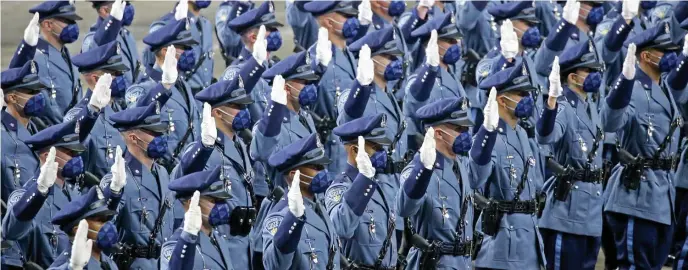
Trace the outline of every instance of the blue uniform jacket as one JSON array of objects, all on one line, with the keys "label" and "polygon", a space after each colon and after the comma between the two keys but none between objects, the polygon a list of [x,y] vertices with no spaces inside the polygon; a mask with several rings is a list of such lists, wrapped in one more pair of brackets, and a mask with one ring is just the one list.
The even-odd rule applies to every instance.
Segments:
[{"label": "blue uniform jacket", "polygon": [[491,4],[489,1],[463,1],[457,6],[456,19],[457,24],[463,35],[463,49],[472,49],[480,55],[485,55],[494,47],[496,42],[495,33],[492,28],[491,23],[491,15],[486,11],[486,7]]},{"label": "blue uniform jacket", "polygon": [[[483,126],[476,133],[470,155],[471,187],[475,190],[482,190],[487,198],[509,201],[514,200],[516,189],[520,182],[525,166],[530,166],[524,188],[519,197],[521,201],[535,200],[538,189],[538,183],[543,183],[542,175],[538,171],[538,167],[542,165],[537,160],[538,151],[528,141],[526,132],[518,125],[513,128],[500,119],[497,129],[489,133]],[[478,254],[475,263],[475,267],[481,267],[503,269],[535,269],[546,264],[543,249],[543,245],[537,224],[537,216],[520,213],[511,214],[505,213],[501,219],[498,231],[495,236],[485,235],[482,244],[482,248]],[[481,220],[475,230],[482,231]]]},{"label": "blue uniform jacket", "polygon": [[2,201],[7,202],[12,192],[23,187],[25,183],[31,179],[32,175],[39,167],[38,157],[34,153],[24,142],[24,141],[37,131],[31,122],[25,127],[6,111],[2,110],[0,114],[2,125],[2,157],[1,161],[2,173]]},{"label": "blue uniform jacket", "polygon": [[307,49],[317,42],[318,28],[318,24],[315,18],[311,13],[303,11],[302,8],[306,1],[296,1],[292,2],[286,1],[286,18],[294,33],[294,44],[301,47],[303,49]]},{"label": "blue uniform jacket", "polygon": [[221,270],[242,269],[248,269],[247,265],[234,268],[230,254],[239,250],[232,249],[228,242],[227,235],[214,228],[209,236],[201,231],[198,232],[199,235],[193,235],[184,231],[181,227],[173,233],[175,234],[166,242],[162,248],[159,269],[162,270],[213,269]]},{"label": "blue uniform jacket", "polygon": [[38,74],[42,81],[47,87],[42,93],[46,98],[46,110],[41,118],[49,125],[61,123],[64,113],[80,99],[81,95],[81,84],[78,69],[71,62],[71,55],[67,47],[63,47],[62,50],[58,50],[43,39],[39,39],[36,49],[37,49],[34,59],[38,68]]},{"label": "blue uniform jacket", "polygon": [[131,32],[121,24],[123,23],[111,16],[107,16],[107,22],[99,16],[96,23],[91,26],[82,43],[81,52],[86,52],[115,40],[117,40],[124,56],[123,59],[124,64],[130,69],[123,74],[129,86],[130,85],[137,82],[143,76],[140,76],[143,71],[143,66],[140,64],[136,40]]},{"label": "blue uniform jacket", "polygon": [[241,51],[244,46],[241,40],[241,35],[235,32],[226,24],[238,16],[249,10],[250,4],[237,1],[235,2],[225,1],[219,6],[215,16],[215,32],[220,46],[225,55],[227,61],[226,65],[230,65],[231,61],[238,57]]},{"label": "blue uniform jacket", "polygon": [[[111,270],[117,270],[119,269],[116,264],[108,255],[101,251],[101,257],[100,262],[91,257],[84,269],[89,270],[96,270],[105,269],[105,265]],[[73,269],[69,266],[71,257],[71,242],[66,250],[62,252],[48,269],[49,270],[69,270]]]},{"label": "blue uniform jacket", "polygon": [[[421,162],[418,153],[403,171],[401,181],[403,187],[397,192],[397,205],[401,217],[410,219],[415,232],[430,242],[435,241],[441,241],[448,244],[458,242],[464,243],[473,240],[473,209],[471,195],[471,173],[465,165],[467,161],[465,158],[459,157],[453,160],[445,157],[438,152],[433,170],[427,170]],[[471,256],[453,256],[445,255],[440,257],[436,269],[471,269]],[[423,253],[418,248],[412,247],[407,258],[407,269],[419,269],[420,258]]]},{"label": "blue uniform jacket", "polygon": [[388,233],[390,237],[387,244],[385,255],[381,262],[381,267],[393,267],[397,265],[397,253],[396,232],[404,227],[391,227],[391,224],[396,224],[396,194],[399,187],[398,175],[377,173],[374,179],[370,179],[359,173],[358,169],[347,163],[347,169],[339,175],[325,193],[325,204],[337,234],[340,237],[343,255],[351,262],[360,265],[374,266],[380,255]]},{"label": "blue uniform jacket", "polygon": [[334,226],[322,205],[304,197],[305,213],[301,218],[295,217],[289,210],[286,199],[284,197],[272,210],[271,214],[267,216],[261,228],[261,232],[264,244],[263,249],[263,262],[266,269],[284,270],[289,269],[326,269],[329,262],[329,253],[334,252],[332,261],[333,269],[340,269],[339,257],[340,253],[338,246],[339,239],[335,230]]},{"label": "blue uniform jacket", "polygon": [[[646,158],[652,158],[665,137],[669,135],[670,123],[677,123],[681,116],[676,104],[684,104],[686,97],[685,92],[686,82],[686,76],[677,74],[685,74],[686,67],[681,66],[668,74],[663,74],[659,85],[651,80],[641,69],[637,67],[635,80],[627,80],[620,75],[603,105],[600,113],[603,126],[606,132],[616,132],[622,148],[634,155]],[[642,180],[637,190],[626,190],[620,175],[625,167],[621,164],[617,164],[614,168],[604,195],[606,199],[604,211],[615,212],[664,224],[672,224],[672,217],[675,194],[674,172],[670,171],[645,169]],[[667,158],[677,155],[679,131],[678,128],[670,135],[672,139],[664,151],[658,154],[660,158]],[[679,56],[679,63],[685,62],[685,56]]]},{"label": "blue uniform jacket", "polygon": [[[602,132],[597,103],[590,98],[583,100],[574,92],[565,86],[564,95],[558,99],[557,108],[552,110],[545,108],[537,126],[538,141],[542,144],[552,145],[555,150],[555,160],[564,167],[568,167],[574,170],[597,170],[602,169],[602,136],[599,137],[598,145],[591,163],[588,163],[588,156],[593,149],[598,132]],[[602,232],[602,210],[603,200],[601,196],[602,190],[602,183],[582,182],[575,182],[566,201],[560,201],[555,198],[555,188],[559,179],[552,177],[546,183],[547,202],[539,223],[540,227],[572,234],[600,237]]]}]

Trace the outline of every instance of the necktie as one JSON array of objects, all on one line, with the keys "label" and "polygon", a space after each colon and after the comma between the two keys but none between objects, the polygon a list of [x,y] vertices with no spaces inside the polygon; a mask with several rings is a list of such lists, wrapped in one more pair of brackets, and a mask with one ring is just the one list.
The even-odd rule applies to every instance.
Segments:
[{"label": "necktie", "polygon": [[309,132],[311,132],[310,127],[306,118],[302,112],[300,112],[298,113],[299,121]]}]

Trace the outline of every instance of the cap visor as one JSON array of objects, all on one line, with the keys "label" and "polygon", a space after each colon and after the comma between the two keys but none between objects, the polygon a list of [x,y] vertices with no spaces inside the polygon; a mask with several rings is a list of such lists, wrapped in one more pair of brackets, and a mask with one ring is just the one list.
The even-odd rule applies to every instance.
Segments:
[{"label": "cap visor", "polygon": [[163,133],[167,131],[168,129],[168,125],[162,122],[157,122],[159,123],[152,124],[150,125],[140,126],[132,128],[132,129],[136,129],[138,128],[147,130],[151,131],[155,133]]}]

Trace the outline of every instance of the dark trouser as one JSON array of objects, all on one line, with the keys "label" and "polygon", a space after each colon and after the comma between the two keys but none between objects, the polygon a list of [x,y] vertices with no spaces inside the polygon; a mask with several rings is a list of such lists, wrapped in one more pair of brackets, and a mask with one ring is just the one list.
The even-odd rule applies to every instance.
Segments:
[{"label": "dark trouser", "polygon": [[[601,242],[601,246],[605,256],[605,269],[615,269],[618,267],[618,263],[616,257],[617,252],[613,232],[603,213],[603,228]],[[603,148],[604,154],[604,159],[615,165],[618,161],[618,157],[615,144],[604,144]],[[604,179],[606,184],[606,182],[609,179]]]},{"label": "dark trouser", "polygon": [[688,243],[687,239],[688,221],[688,190],[681,188],[676,188],[676,200],[675,205],[676,227],[674,228],[672,252],[675,258],[673,269],[688,269]]},{"label": "dark trouser", "polygon": [[623,214],[609,212],[605,212],[605,217],[608,221],[613,233],[617,251],[617,259],[619,269],[661,269],[668,256],[671,245],[673,230],[673,225],[666,225],[643,219],[637,218]]},{"label": "dark trouser", "polygon": [[539,228],[543,239],[545,256],[547,261],[547,265],[546,269],[552,269],[556,270],[565,269],[587,269],[594,270],[600,247],[601,237],[595,237],[565,233],[554,230]]}]

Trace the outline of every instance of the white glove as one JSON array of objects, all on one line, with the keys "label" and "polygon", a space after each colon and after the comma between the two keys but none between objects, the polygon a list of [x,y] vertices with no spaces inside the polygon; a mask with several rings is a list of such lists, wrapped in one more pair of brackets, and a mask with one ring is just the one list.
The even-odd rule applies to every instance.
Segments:
[{"label": "white glove", "polygon": [[358,15],[358,21],[359,19],[361,25],[368,25],[372,23],[372,19],[373,13],[371,9],[371,5],[370,0],[363,0],[359,6],[358,7],[359,12]]},{"label": "white glove", "polygon": [[431,66],[433,67],[437,67],[439,65],[440,61],[438,45],[437,40],[437,32],[436,30],[432,30],[431,34],[426,50],[426,63]]},{"label": "white glove", "polygon": [[55,161],[56,151],[55,147],[51,147],[48,155],[45,162],[41,167],[41,171],[38,177],[37,182],[37,189],[43,194],[47,194],[48,190],[55,182],[57,177],[58,165]]},{"label": "white glove", "polygon": [[304,215],[305,208],[302,195],[300,189],[300,172],[301,171],[297,170],[292,181],[290,188],[287,195],[288,197],[288,206],[290,211],[294,216],[298,218]]},{"label": "white glove", "polygon": [[183,230],[188,233],[197,236],[201,228],[202,222],[202,216],[201,209],[199,205],[200,193],[199,191],[195,191],[189,203],[189,207],[184,216]]},{"label": "white glove", "polygon": [[358,150],[356,158],[357,166],[359,172],[368,178],[373,178],[375,174],[375,168],[373,168],[370,158],[365,151],[365,141],[363,137],[359,135],[358,140]]},{"label": "white glove", "polygon": [[622,73],[625,78],[629,80],[633,80],[635,78],[636,68],[635,64],[636,60],[636,45],[633,43],[631,43],[628,48],[626,55],[626,57],[623,64]]},{"label": "white glove", "polygon": [[88,104],[100,110],[109,104],[111,99],[111,91],[110,87],[113,79],[109,73],[106,73],[99,78],[94,89],[91,97]]},{"label": "white glove", "polygon": [[177,65],[176,50],[174,46],[170,45],[167,50],[162,68],[162,83],[164,84],[173,85],[177,81],[178,75]]},{"label": "white glove", "polygon": [[252,54],[253,56],[259,64],[262,64],[267,58],[267,46],[266,33],[266,29],[264,25],[261,25],[258,32],[256,39],[256,40],[253,46],[253,50]]},{"label": "white glove", "polygon": [[327,29],[321,26],[318,33],[318,38],[316,48],[316,59],[318,63],[324,66],[328,66],[332,58],[332,44],[329,38]]},{"label": "white glove", "polygon": [[557,97],[561,96],[563,91],[560,78],[560,72],[559,59],[556,55],[553,63],[551,72],[549,76],[549,97],[557,98]]},{"label": "white glove", "polygon": [[424,167],[429,170],[433,169],[436,158],[436,143],[434,135],[434,128],[430,127],[426,132],[423,143],[419,151],[420,153],[420,160]]},{"label": "white glove", "polygon": [[32,19],[26,28],[24,32],[24,40],[28,45],[32,46],[36,46],[38,41],[39,35],[39,14],[40,13],[36,12],[33,17]]},{"label": "white glove", "polygon": [[371,51],[368,45],[364,45],[360,51],[356,77],[357,80],[362,86],[366,86],[371,84],[374,78],[375,71],[374,70],[374,63],[371,57]]},{"label": "white glove", "polygon": [[110,184],[110,188],[113,192],[118,194],[127,183],[127,177],[125,167],[125,161],[122,155],[122,150],[119,145],[116,148],[116,154],[114,163],[111,167],[112,179]]},{"label": "white glove", "polygon": [[0,87],[0,110],[7,105],[5,103],[4,100],[4,93],[2,89]]},{"label": "white glove", "polygon": [[487,102],[484,109],[485,121],[484,119],[483,125],[485,129],[491,132],[495,130],[499,123],[498,105],[496,98],[496,88],[493,87],[490,92],[488,98]]},{"label": "white glove", "polygon": [[285,81],[281,75],[277,75],[273,80],[273,84],[272,88],[271,97],[272,101],[273,101],[286,106],[287,102],[287,93],[285,89]]},{"label": "white glove", "polygon": [[684,43],[682,52],[684,56],[688,56],[688,33],[684,38]]},{"label": "white glove", "polygon": [[567,0],[567,1],[563,9],[562,17],[568,22],[575,25],[578,19],[579,15],[580,6],[580,2],[579,2],[575,0]]},{"label": "white glove", "polygon": [[93,241],[87,238],[89,229],[88,226],[88,222],[83,218],[79,223],[73,242],[71,250],[71,255],[69,265],[71,269],[80,270],[84,268],[88,263],[91,257],[91,252],[93,244]]},{"label": "white glove", "polygon": [[211,107],[208,103],[204,103],[203,108],[203,114],[201,126],[201,136],[202,144],[207,147],[213,147],[217,138],[217,132],[215,120],[211,114]]},{"label": "white glove", "polygon": [[502,55],[507,59],[513,58],[518,54],[519,50],[519,42],[512,23],[510,19],[506,19],[500,27],[500,32],[501,38],[500,42],[501,50]]},{"label": "white glove", "polygon": [[188,14],[188,1],[186,0],[179,0],[179,2],[176,8],[175,9],[175,20],[180,21],[178,20],[186,19]]},{"label": "white glove", "polygon": [[420,0],[419,5],[419,6],[423,7],[432,8],[433,5],[434,7],[435,0]]},{"label": "white glove", "polygon": [[115,0],[111,7],[111,10],[110,15],[116,19],[120,21],[121,21],[123,17],[124,11],[126,4],[123,0]]},{"label": "white glove", "polygon": [[631,20],[636,16],[637,16],[639,9],[640,0],[624,0],[622,4],[622,16],[626,21]]}]

